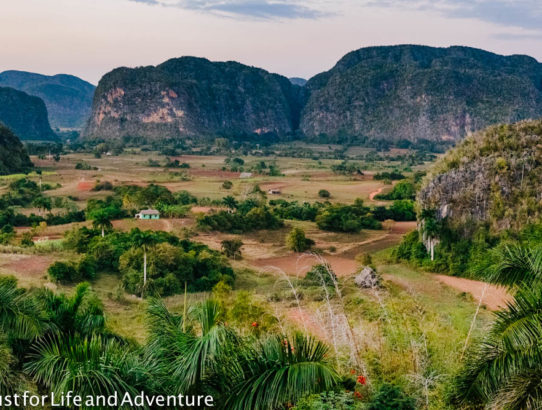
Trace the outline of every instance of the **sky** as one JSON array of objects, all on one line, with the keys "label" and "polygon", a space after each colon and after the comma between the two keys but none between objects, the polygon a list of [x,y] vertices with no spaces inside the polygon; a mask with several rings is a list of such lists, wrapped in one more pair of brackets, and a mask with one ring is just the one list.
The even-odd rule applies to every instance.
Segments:
[{"label": "sky", "polygon": [[288,76],[308,78],[331,67],[347,52],[366,46],[404,44],[422,44],[434,46],[466,45],[504,54],[528,54],[542,62],[542,0],[190,0],[0,0],[0,70],[16,69],[46,74],[69,73],[96,84],[103,74],[119,66],[131,67],[158,64],[170,58],[188,55],[204,57],[217,61],[234,60]]}]

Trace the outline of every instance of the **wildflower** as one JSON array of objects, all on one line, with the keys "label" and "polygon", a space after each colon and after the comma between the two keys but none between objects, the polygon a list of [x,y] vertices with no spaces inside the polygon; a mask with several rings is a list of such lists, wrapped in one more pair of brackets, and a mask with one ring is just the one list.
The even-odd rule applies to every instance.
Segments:
[{"label": "wildflower", "polygon": [[361,393],[357,391],[354,393],[354,395],[355,397],[361,400],[363,397]]},{"label": "wildflower", "polygon": [[356,371],[353,369],[351,369],[350,372],[351,375],[355,375]]},{"label": "wildflower", "polygon": [[256,322],[252,322],[252,327],[254,327],[254,328],[258,327],[258,323]]},{"label": "wildflower", "polygon": [[362,385],[365,385],[366,383],[366,378],[363,376],[358,376],[357,378],[357,382]]}]

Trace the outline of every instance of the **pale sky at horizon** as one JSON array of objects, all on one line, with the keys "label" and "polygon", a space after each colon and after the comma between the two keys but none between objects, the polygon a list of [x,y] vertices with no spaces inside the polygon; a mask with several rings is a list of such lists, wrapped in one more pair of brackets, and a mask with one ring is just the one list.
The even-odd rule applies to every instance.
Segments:
[{"label": "pale sky at horizon", "polygon": [[542,1],[532,0],[258,0],[0,0],[0,71],[14,69],[49,74],[65,73],[76,75],[96,85],[103,74],[118,66],[156,65],[170,58],[191,55],[218,61],[234,60],[284,75],[308,78],[331,67],[347,52],[366,46],[410,43],[437,46],[463,45],[481,48],[501,54],[527,54],[542,62]]}]

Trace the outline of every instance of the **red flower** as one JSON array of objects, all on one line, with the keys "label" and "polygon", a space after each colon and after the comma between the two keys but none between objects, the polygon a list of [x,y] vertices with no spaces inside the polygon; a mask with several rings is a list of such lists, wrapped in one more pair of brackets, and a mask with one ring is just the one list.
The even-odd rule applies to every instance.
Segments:
[{"label": "red flower", "polygon": [[355,375],[356,371],[353,369],[351,369],[350,372],[351,375]]},{"label": "red flower", "polygon": [[366,378],[363,376],[358,376],[357,378],[357,382],[363,385],[367,384],[366,383]]},{"label": "red flower", "polygon": [[252,322],[252,327],[258,327],[258,323],[256,322]]},{"label": "red flower", "polygon": [[354,394],[355,397],[359,399],[362,399],[363,397],[361,393],[356,391]]}]

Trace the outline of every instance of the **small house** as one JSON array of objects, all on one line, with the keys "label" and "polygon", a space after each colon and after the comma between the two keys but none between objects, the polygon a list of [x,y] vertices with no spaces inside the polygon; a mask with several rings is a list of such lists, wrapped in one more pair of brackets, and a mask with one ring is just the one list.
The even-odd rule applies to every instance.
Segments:
[{"label": "small house", "polygon": [[242,179],[244,179],[251,178],[253,175],[253,173],[249,172],[242,172],[239,177]]},{"label": "small house", "polygon": [[158,210],[150,209],[146,209],[148,210],[143,210],[136,214],[135,217],[137,219],[147,220],[156,219],[160,219],[160,213]]},{"label": "small house", "polygon": [[281,194],[281,190],[279,189],[269,189],[268,192],[268,194],[273,195],[279,195]]}]

